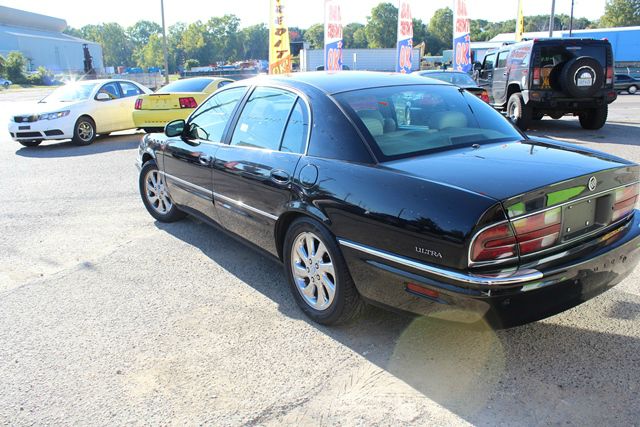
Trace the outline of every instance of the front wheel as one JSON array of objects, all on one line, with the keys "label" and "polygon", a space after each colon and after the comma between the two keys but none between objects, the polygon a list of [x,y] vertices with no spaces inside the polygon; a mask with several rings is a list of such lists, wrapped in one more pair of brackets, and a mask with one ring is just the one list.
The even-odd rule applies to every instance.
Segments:
[{"label": "front wheel", "polygon": [[174,222],[183,218],[187,215],[178,209],[173,202],[167,190],[166,185],[165,177],[159,170],[155,161],[151,160],[143,164],[139,177],[139,190],[144,204],[149,213],[156,219],[161,222]]},{"label": "front wheel", "polygon": [[512,121],[515,124],[523,131],[527,130],[532,120],[532,109],[524,101],[524,99],[521,93],[514,93],[509,98],[507,105],[507,112],[508,116]]},{"label": "front wheel", "polygon": [[72,142],[77,145],[89,145],[93,143],[97,135],[95,122],[90,117],[86,116],[81,116],[77,121],[74,128],[74,135],[72,139]]},{"label": "front wheel", "polygon": [[10,85],[8,82],[4,82],[3,85],[5,89],[8,89]]},{"label": "front wheel", "polygon": [[633,85],[631,86],[627,89],[627,91],[628,93],[633,95],[634,94],[637,92],[637,86]]},{"label": "front wheel", "polygon": [[26,141],[22,140],[18,142],[25,147],[33,147],[37,146],[41,144],[42,140],[38,140]]},{"label": "front wheel", "polygon": [[285,271],[295,300],[304,313],[316,322],[327,325],[333,325],[347,322],[354,319],[362,312],[364,305],[347,268],[345,261],[334,238],[326,228],[315,220],[308,218],[299,218],[290,225],[285,238],[284,251]]},{"label": "front wheel", "polygon": [[589,130],[596,130],[602,128],[606,122],[608,114],[608,106],[604,105],[584,112],[579,113],[579,121],[582,128]]}]

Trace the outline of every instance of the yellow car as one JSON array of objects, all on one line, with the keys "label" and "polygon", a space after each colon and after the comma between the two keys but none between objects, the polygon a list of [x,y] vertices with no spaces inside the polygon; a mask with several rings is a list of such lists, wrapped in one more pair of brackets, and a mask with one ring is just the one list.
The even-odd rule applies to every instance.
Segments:
[{"label": "yellow car", "polygon": [[136,128],[142,129],[147,133],[163,131],[166,124],[171,121],[179,119],[186,119],[192,111],[212,93],[221,87],[234,81],[230,79],[215,77],[196,77],[175,81],[161,88],[154,93],[140,96],[136,99],[133,117]]}]

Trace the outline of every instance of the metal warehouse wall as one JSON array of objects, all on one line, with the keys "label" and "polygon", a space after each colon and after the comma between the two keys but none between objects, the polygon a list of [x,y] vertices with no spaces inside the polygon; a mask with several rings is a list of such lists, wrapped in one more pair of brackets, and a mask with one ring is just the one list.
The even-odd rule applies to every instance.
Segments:
[{"label": "metal warehouse wall", "polygon": [[[354,70],[383,71],[395,71],[396,53],[396,49],[393,48],[389,49],[343,49],[343,64]],[[314,71],[320,66],[324,65],[324,49],[300,50],[301,64],[301,71]],[[419,71],[420,63],[420,49],[412,49],[412,71]],[[357,55],[357,60],[354,65],[353,57],[354,53]]]}]

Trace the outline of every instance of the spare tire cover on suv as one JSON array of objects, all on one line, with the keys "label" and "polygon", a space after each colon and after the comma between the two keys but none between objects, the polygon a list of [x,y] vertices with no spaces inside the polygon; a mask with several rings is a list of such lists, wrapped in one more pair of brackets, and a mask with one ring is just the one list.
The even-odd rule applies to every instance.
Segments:
[{"label": "spare tire cover on suv", "polygon": [[598,89],[602,87],[604,79],[604,70],[600,63],[592,57],[584,56],[572,59],[565,64],[560,75],[560,84],[565,92],[575,97],[589,97],[595,95]]}]

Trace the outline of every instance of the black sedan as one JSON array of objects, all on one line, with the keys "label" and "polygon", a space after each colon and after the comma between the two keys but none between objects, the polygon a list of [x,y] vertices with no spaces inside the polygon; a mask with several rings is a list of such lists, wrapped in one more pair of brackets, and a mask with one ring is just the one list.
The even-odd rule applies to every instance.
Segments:
[{"label": "black sedan", "polygon": [[319,323],[334,324],[354,318],[368,302],[421,314],[447,315],[455,320],[474,321],[484,318],[499,328],[530,322],[563,311],[603,292],[624,279],[638,263],[640,250],[640,217],[634,210],[638,196],[640,167],[621,158],[555,141],[529,138],[480,99],[452,85],[414,75],[353,72],[334,74],[316,72],[283,76],[261,77],[232,83],[211,95],[187,120],[168,123],[164,134],[144,135],[139,150],[139,186],[143,202],[152,216],[163,223],[178,220],[189,214],[234,233],[282,262],[295,300],[307,315]]},{"label": "black sedan", "polygon": [[630,94],[635,94],[640,86],[640,79],[637,79],[629,75],[623,74],[615,74],[614,86],[615,90],[619,92],[621,91],[625,91]]},{"label": "black sedan", "polygon": [[468,74],[464,72],[456,71],[427,70],[416,73],[422,76],[432,78],[450,83],[467,90],[489,104],[490,100],[486,90],[478,86],[478,83]]}]

